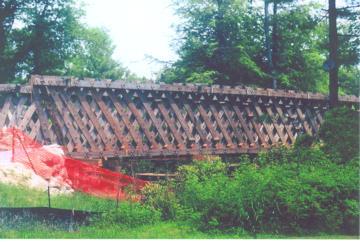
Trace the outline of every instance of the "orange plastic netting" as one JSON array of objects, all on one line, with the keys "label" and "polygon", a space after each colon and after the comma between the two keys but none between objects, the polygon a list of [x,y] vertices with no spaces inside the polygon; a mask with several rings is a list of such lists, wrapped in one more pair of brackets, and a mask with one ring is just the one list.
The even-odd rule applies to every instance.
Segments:
[{"label": "orange plastic netting", "polygon": [[[11,162],[19,162],[31,169],[38,175],[47,180],[56,179],[56,184],[60,185],[68,185],[75,189],[91,195],[106,198],[124,200],[131,197],[125,192],[132,189],[139,195],[141,190],[148,182],[138,179],[102,168],[91,164],[51,152],[43,146],[33,140],[21,131],[13,127],[14,128],[0,129],[0,151],[12,151],[12,157]],[[125,188],[131,185],[131,189],[126,190]],[[138,200],[133,198],[131,199]]]}]

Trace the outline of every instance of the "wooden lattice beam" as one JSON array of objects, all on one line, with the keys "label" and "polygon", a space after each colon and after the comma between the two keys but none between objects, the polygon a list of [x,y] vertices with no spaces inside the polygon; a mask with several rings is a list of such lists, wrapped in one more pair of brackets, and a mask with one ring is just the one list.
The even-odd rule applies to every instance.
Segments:
[{"label": "wooden lattice beam", "polygon": [[[255,153],[272,145],[291,144],[303,133],[315,134],[323,121],[328,105],[328,96],[323,94],[266,89],[254,89],[246,87],[238,87],[194,85],[150,83],[132,83],[73,79],[68,77],[33,76],[30,81],[30,85],[16,85],[10,84],[0,85],[0,123],[2,127],[15,125],[36,140],[45,143],[57,142],[65,147],[69,156],[81,159],[95,159],[109,157],[136,157],[140,158],[169,157],[169,158],[208,154],[221,155],[234,155],[244,153]],[[340,96],[340,102],[345,105],[359,107],[360,99],[354,96]]]}]

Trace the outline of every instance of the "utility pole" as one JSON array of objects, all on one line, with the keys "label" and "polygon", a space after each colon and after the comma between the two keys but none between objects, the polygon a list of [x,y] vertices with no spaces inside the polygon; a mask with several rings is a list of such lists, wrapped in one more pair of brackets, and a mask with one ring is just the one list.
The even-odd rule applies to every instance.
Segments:
[{"label": "utility pole", "polygon": [[330,44],[329,53],[329,60],[333,62],[334,63],[334,67],[329,69],[329,96],[330,108],[337,106],[338,102],[338,71],[339,67],[338,58],[338,46],[337,29],[337,25],[336,23],[337,17],[336,0],[329,0],[329,46]]}]

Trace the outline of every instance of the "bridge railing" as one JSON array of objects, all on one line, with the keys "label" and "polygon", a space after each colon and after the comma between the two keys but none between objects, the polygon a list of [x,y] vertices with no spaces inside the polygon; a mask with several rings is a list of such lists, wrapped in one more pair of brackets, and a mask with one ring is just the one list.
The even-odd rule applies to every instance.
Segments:
[{"label": "bridge railing", "polygon": [[[174,157],[204,154],[231,154],[254,153],[274,145],[294,143],[297,137],[304,133],[315,134],[323,121],[325,112],[328,108],[328,96],[323,94],[243,87],[193,85],[189,84],[129,83],[118,81],[112,82],[108,80],[96,81],[92,79],[80,80],[67,77],[45,76],[32,76],[29,85],[18,85],[8,84],[0,85],[1,100],[0,105],[0,127],[16,126],[27,133],[30,137],[43,144],[57,143],[63,146],[69,156],[81,159],[92,159],[112,157]],[[351,96],[340,96],[339,99],[342,104],[359,108],[359,97]]]}]

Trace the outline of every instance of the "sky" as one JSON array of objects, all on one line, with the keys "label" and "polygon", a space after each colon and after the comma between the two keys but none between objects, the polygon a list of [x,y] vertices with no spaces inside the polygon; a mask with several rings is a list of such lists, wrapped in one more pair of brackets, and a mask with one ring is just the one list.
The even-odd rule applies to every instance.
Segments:
[{"label": "sky", "polygon": [[[82,0],[85,5],[86,16],[84,22],[90,27],[101,27],[106,29],[116,47],[113,58],[121,63],[123,66],[128,68],[139,77],[145,77],[149,79],[155,79],[157,73],[161,69],[162,65],[151,60],[146,56],[150,56],[162,61],[172,61],[176,60],[177,56],[171,45],[176,36],[175,28],[173,26],[177,24],[179,20],[171,6],[171,0]],[[352,3],[360,0],[337,0],[337,7],[344,5],[344,1]],[[327,6],[327,0],[319,1]],[[306,3],[311,0],[305,0]]]},{"label": "sky", "polygon": [[90,27],[102,27],[106,29],[116,47],[113,58],[118,61],[125,67],[129,68],[131,72],[136,74],[137,76],[152,79],[156,78],[156,73],[160,70],[162,65],[150,60],[147,56],[151,56],[162,61],[173,61],[178,57],[171,47],[172,40],[176,37],[175,28],[171,26],[177,23],[177,18],[171,5],[171,0],[84,0],[86,15],[84,22]]}]

